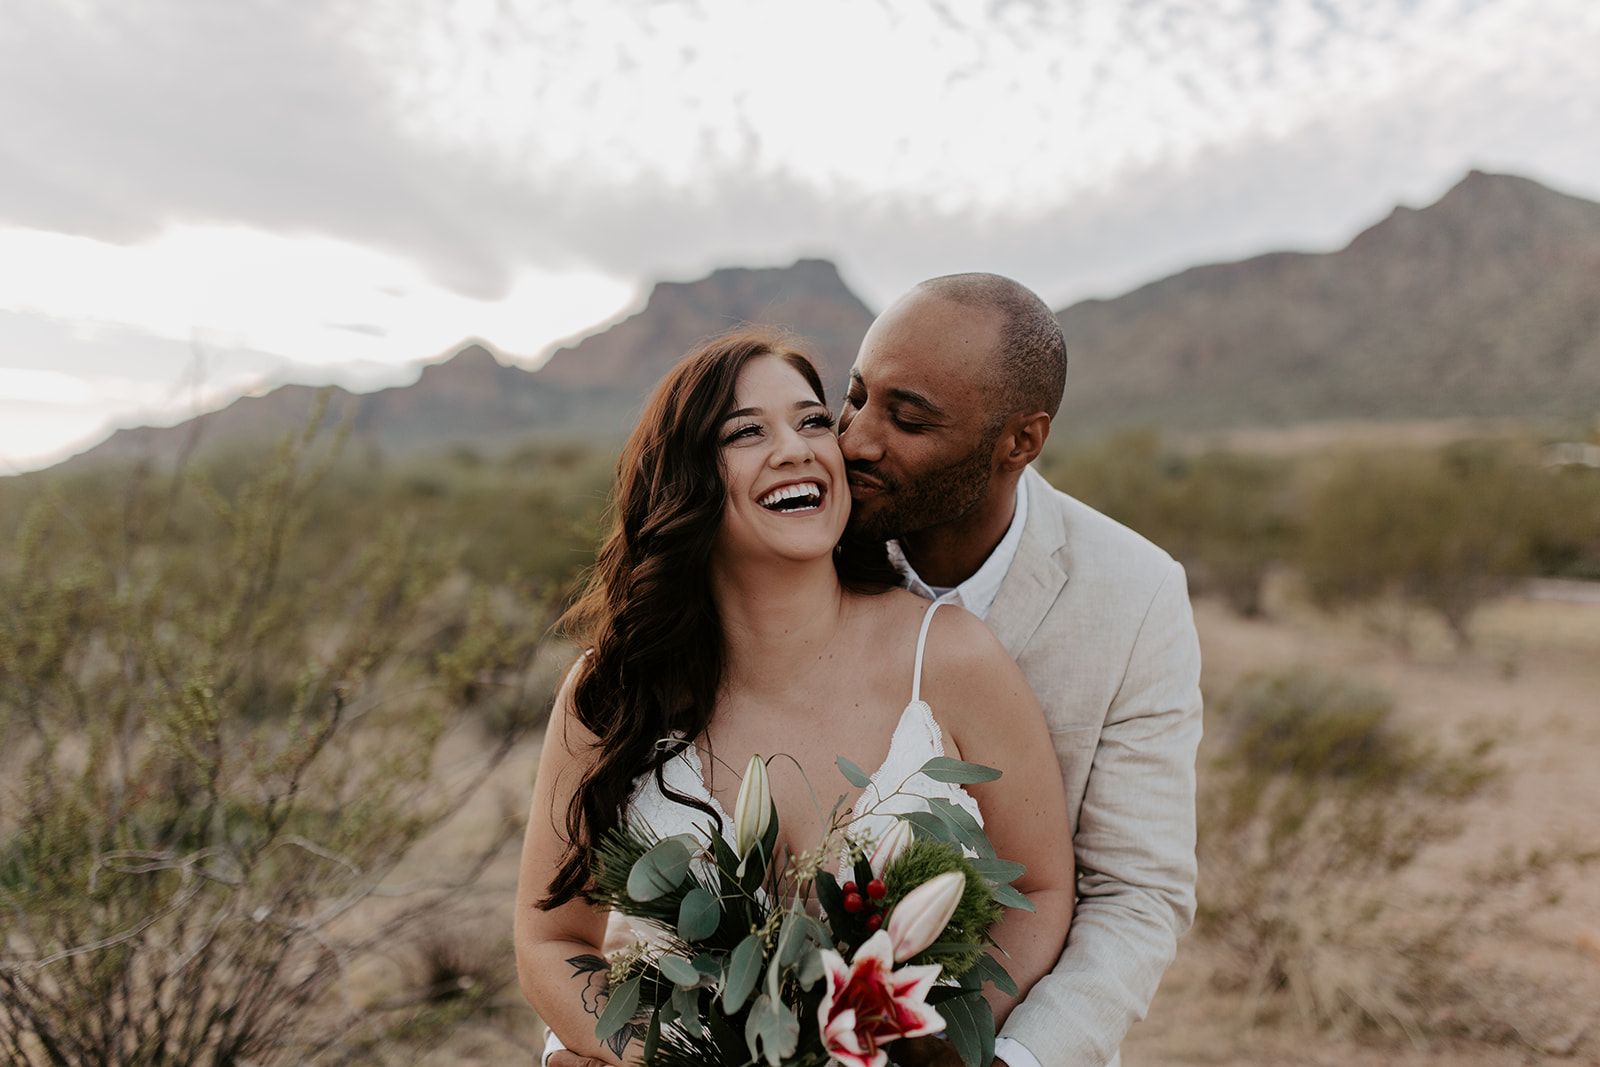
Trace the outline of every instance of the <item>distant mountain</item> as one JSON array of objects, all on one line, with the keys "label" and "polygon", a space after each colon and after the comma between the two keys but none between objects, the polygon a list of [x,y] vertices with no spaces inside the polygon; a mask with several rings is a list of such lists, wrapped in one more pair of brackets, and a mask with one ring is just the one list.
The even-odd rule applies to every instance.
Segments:
[{"label": "distant mountain", "polygon": [[785,325],[800,333],[817,361],[832,404],[840,395],[861,340],[875,315],[844,284],[832,262],[809,258],[784,269],[725,269],[694,283],[658,283],[642,311],[570,348],[559,349],[539,372],[544,382],[565,386],[622,386],[645,394],[675,362],[705,338],[746,322]]},{"label": "distant mountain", "polygon": [[[1516,415],[1600,415],[1600,205],[1557,193],[1525,179],[1473,172],[1435,204],[1420,210],[1400,208],[1333,254],[1277,253],[1185,271],[1112,300],[1088,300],[1057,312],[1070,350],[1067,389],[1057,433],[1068,435],[1139,424],[1182,431],[1278,425],[1328,419]],[[507,451],[533,434],[618,440],[631,427],[643,398],[668,367],[702,339],[745,321],[784,325],[809,338],[834,405],[872,313],[842,282],[833,264],[813,258],[782,269],[723,269],[695,282],[657,284],[643,310],[558,352],[537,372],[503,365],[484,347],[470,343],[447,361],[425,367],[417,383],[359,396],[334,389],[329,418],[351,417],[358,438],[394,454],[462,444],[487,452]],[[193,439],[205,447],[274,438],[307,418],[317,390],[288,385],[174,428],[121,430],[79,459],[174,453]]]},{"label": "distant mountain", "polygon": [[1109,301],[1085,301],[1058,312],[1070,350],[1064,428],[1091,429],[1138,423],[1188,429],[1287,424],[1319,419],[1516,415],[1600,415],[1600,204],[1562,195],[1525,179],[1472,172],[1435,204],[1419,211],[1401,207],[1339,251],[1327,254],[1276,253],[1233,263],[1194,268]]},{"label": "distant mountain", "polygon": [[[872,314],[845,286],[832,263],[806,258],[787,268],[718,270],[698,282],[657,284],[642,311],[569,348],[560,349],[537,372],[503,364],[482,344],[468,344],[445,361],[424,367],[416,383],[361,395],[331,389],[327,421],[351,419],[355,440],[397,455],[448,446],[467,446],[489,453],[506,451],[533,435],[620,439],[631,427],[645,396],[670,366],[705,338],[745,322],[781,326],[796,332],[816,357],[834,403]],[[247,397],[176,427],[121,430],[69,463],[175,454],[195,441],[202,448],[237,446],[275,438],[310,417],[319,389],[286,385],[261,397]]]}]

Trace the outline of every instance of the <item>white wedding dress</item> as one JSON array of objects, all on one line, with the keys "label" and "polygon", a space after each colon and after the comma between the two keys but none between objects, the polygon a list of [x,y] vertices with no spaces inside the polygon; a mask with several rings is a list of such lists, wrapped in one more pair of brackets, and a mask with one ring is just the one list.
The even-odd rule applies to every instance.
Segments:
[{"label": "white wedding dress", "polygon": [[[935,601],[926,611],[917,640],[911,699],[903,711],[892,736],[889,752],[852,809],[852,830],[870,830],[875,840],[882,837],[897,815],[928,810],[927,799],[940,798],[960,806],[983,824],[977,803],[960,785],[938,782],[920,773],[920,768],[931,758],[944,755],[943,734],[928,703],[920,698],[920,685],[926,637],[931,619],[939,604]],[[677,802],[663,792],[653,773],[640,776],[628,808],[628,819],[636,825],[647,825],[659,837],[690,834],[708,843],[712,822],[703,810]],[[662,776],[670,789],[704,802],[721,817],[723,836],[732,844],[733,820],[706,787],[699,752],[691,745],[666,762]]]},{"label": "white wedding dress", "polygon": [[[982,816],[975,799],[959,785],[936,781],[919,772],[928,759],[944,755],[943,735],[930,707],[919,695],[927,631],[939,603],[934,602],[924,615],[917,640],[911,697],[894,730],[888,754],[853,807],[851,827],[855,830],[870,830],[875,840],[888,830],[896,815],[929,810],[928,799],[943,799],[960,806],[982,825]],[[662,791],[653,772],[639,777],[627,809],[627,818],[636,825],[647,825],[659,837],[687,834],[707,843],[714,824],[704,811],[672,799]],[[670,789],[704,802],[721,817],[724,839],[731,845],[734,823],[705,785],[700,757],[694,746],[687,746],[665,763],[662,776]],[[613,913],[608,921],[607,948],[649,938],[648,930],[631,928],[626,917]],[[548,1031],[543,1063],[553,1051],[564,1047],[553,1031]],[[706,881],[714,881],[709,857],[695,860]],[[841,862],[840,877],[848,877]]]}]

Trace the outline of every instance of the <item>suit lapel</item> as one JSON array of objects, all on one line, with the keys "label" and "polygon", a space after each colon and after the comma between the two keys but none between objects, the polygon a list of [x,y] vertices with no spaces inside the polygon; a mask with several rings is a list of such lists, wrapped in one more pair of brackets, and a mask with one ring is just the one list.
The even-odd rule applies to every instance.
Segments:
[{"label": "suit lapel", "polygon": [[1023,476],[1029,478],[1028,515],[1016,556],[1004,579],[985,621],[1013,659],[1017,658],[1056,600],[1069,577],[1065,526],[1053,487],[1029,466]]}]

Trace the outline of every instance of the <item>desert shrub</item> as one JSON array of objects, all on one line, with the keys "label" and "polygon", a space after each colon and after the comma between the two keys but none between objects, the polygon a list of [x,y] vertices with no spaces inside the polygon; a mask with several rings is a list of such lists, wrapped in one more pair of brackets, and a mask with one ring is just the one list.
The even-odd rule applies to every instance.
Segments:
[{"label": "desert shrub", "polygon": [[112,468],[10,492],[26,506],[0,559],[0,1050],[5,1063],[267,1064],[350,1057],[407,1032],[429,1000],[420,996],[368,1003],[336,995],[354,969],[461,895],[513,835],[511,818],[425,879],[400,888],[389,877],[425,837],[449,819],[548,708],[547,675],[533,668],[548,618],[542,597],[516,585],[485,590],[455,565],[457,547],[418,536],[417,523],[360,514],[352,529],[318,528],[335,454],[309,433],[294,436],[250,470],[211,479],[204,473]]},{"label": "desert shrub", "polygon": [[1113,436],[1100,445],[1050,457],[1042,468],[1048,479],[1060,488],[1154,541],[1184,563],[1194,592],[1216,592],[1241,616],[1260,615],[1264,580],[1271,570],[1293,555],[1298,529],[1292,464],[1280,458],[1217,451],[1190,456],[1169,449],[1152,432],[1142,431]]},{"label": "desert shrub", "polygon": [[1264,583],[1270,571],[1292,557],[1300,534],[1292,464],[1282,458],[1211,451],[1188,462],[1173,507],[1177,519],[1169,549],[1189,567],[1191,588],[1220,595],[1236,613],[1249,618],[1261,615]]},{"label": "desert shrub", "polygon": [[1539,517],[1540,471],[1525,465],[1507,448],[1471,442],[1440,450],[1385,453],[1352,453],[1333,460],[1308,495],[1299,562],[1313,599],[1324,606],[1373,603],[1395,594],[1438,615],[1462,646],[1470,643],[1469,622],[1480,603],[1534,570],[1533,549]]},{"label": "desert shrub", "polygon": [[1285,1005],[1307,1026],[1373,1031],[1421,1042],[1438,1035],[1537,1044],[1510,991],[1531,1002],[1559,1003],[1561,990],[1521,977],[1483,973],[1472,965],[1474,935],[1526,913],[1526,888],[1593,858],[1580,850],[1556,849],[1503,857],[1490,873],[1462,879],[1448,889],[1422,896],[1406,876],[1427,846],[1462,833],[1461,804],[1494,777],[1487,739],[1452,753],[1424,744],[1394,722],[1392,697],[1374,686],[1307,667],[1247,677],[1208,709],[1211,757],[1201,776],[1197,933],[1222,949],[1216,981],[1239,991],[1253,1018],[1269,1017]]},{"label": "desert shrub", "polygon": [[1567,465],[1540,470],[1537,476],[1538,494],[1530,505],[1532,524],[1530,551],[1535,571],[1542,575],[1584,580],[1600,580],[1600,469]]}]

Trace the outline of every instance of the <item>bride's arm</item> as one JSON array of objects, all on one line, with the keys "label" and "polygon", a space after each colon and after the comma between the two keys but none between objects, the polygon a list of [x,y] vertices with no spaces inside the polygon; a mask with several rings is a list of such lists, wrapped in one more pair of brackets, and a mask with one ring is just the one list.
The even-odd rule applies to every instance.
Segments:
[{"label": "bride's arm", "polygon": [[990,986],[985,991],[999,1025],[1038,979],[1052,970],[1063,950],[1075,903],[1075,868],[1063,782],[1041,709],[1018,668],[981,620],[965,611],[945,609],[934,615],[925,665],[925,691],[946,734],[963,759],[1002,770],[1000,780],[966,787],[979,804],[987,834],[999,857],[1027,865],[1026,873],[1013,884],[1036,906],[1033,913],[1009,908],[991,934],[1007,955],[994,954],[1018,984],[1019,996],[1005,996]]},{"label": "bride's arm", "polygon": [[515,950],[521,991],[543,1020],[570,1050],[615,1064],[637,1059],[638,1043],[629,1051],[627,1042],[643,1033],[631,1022],[604,1044],[595,1039],[595,1025],[607,999],[607,966],[602,948],[607,917],[579,896],[550,911],[539,908],[537,902],[546,895],[566,849],[566,816],[580,780],[590,765],[593,737],[570,713],[570,692],[575,671],[570,673],[555,702],[541,755],[521,857],[514,932]]}]

